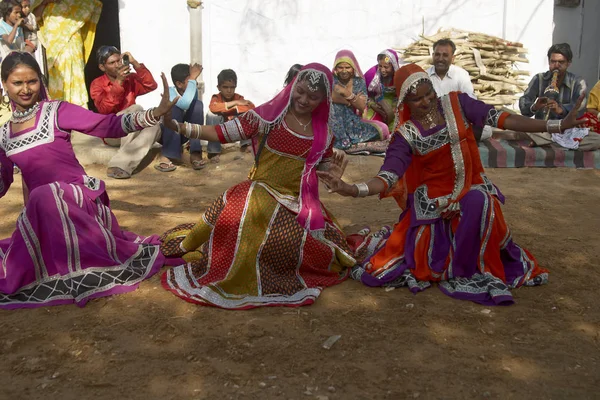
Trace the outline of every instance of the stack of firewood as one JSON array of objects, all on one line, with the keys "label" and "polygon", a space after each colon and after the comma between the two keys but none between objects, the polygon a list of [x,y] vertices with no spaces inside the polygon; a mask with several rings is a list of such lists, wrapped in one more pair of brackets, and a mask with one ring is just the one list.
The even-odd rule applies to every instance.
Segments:
[{"label": "stack of firewood", "polygon": [[456,45],[454,64],[463,68],[469,72],[477,98],[498,108],[505,106],[511,107],[527,87],[527,83],[522,79],[530,76],[530,72],[518,69],[517,63],[529,63],[526,57],[527,51],[520,43],[510,42],[500,38],[484,34],[458,30],[441,31],[432,36],[421,35],[421,39],[403,49],[399,49],[405,62],[418,64],[425,69],[431,65],[433,50],[432,46],[435,41],[444,38],[450,38]]}]

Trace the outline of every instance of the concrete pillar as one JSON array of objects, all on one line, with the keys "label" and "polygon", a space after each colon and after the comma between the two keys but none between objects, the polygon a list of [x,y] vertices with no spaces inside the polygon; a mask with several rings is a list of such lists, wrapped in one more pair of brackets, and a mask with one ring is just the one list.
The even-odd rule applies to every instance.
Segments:
[{"label": "concrete pillar", "polygon": [[[202,1],[198,0],[187,0],[187,2],[190,18],[190,62],[202,64],[203,55],[202,57]],[[203,78],[203,73],[198,78],[198,96],[200,100],[203,100],[203,95],[205,91],[205,84]]]}]

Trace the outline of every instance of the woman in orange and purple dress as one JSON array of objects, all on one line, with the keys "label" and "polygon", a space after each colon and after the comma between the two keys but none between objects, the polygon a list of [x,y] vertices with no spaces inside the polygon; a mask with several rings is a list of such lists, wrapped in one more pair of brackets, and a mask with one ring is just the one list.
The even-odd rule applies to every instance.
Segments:
[{"label": "woman in orange and purple dress", "polygon": [[525,132],[557,132],[585,123],[572,112],[563,120],[540,121],[499,111],[462,93],[452,92],[438,100],[427,73],[415,64],[402,66],[395,74],[394,83],[399,102],[397,110],[398,129],[393,135],[382,166],[378,175],[366,182],[351,185],[325,171],[318,173],[332,191],[344,196],[363,197],[376,194],[395,197],[403,211],[388,239],[362,264],[353,269],[352,276],[369,286],[408,286],[412,292],[421,291],[438,281],[440,289],[449,296],[488,305],[503,305],[513,303],[511,288],[543,284],[547,281],[548,272],[540,267],[533,256],[515,243],[503,217],[501,206],[504,202],[504,196],[485,174],[471,127],[485,125]]}]

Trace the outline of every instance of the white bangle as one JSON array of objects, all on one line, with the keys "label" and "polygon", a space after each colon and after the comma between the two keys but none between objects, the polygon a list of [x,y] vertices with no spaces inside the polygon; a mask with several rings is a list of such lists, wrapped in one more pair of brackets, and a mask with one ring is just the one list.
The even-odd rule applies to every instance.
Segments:
[{"label": "white bangle", "polygon": [[192,128],[194,132],[193,138],[196,139],[201,139],[202,130],[202,126],[197,124],[193,124]]},{"label": "white bangle", "polygon": [[366,197],[369,195],[370,189],[369,191],[369,187],[366,182],[365,184],[364,182],[362,183],[355,184],[353,185],[357,187],[358,192],[356,197]]}]

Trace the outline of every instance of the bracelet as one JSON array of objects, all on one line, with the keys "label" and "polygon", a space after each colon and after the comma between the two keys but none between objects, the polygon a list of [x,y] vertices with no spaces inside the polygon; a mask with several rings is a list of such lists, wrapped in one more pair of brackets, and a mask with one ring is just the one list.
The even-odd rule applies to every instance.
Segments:
[{"label": "bracelet", "polygon": [[351,102],[355,100],[357,96],[355,96],[357,95],[353,93],[349,96],[344,98],[348,101]]},{"label": "bracelet", "polygon": [[178,121],[174,119],[172,119],[172,124],[174,124],[175,128],[175,133],[176,131],[179,135],[181,133],[180,130],[180,128],[179,121]]},{"label": "bracelet", "polygon": [[202,125],[196,124],[194,124],[194,129],[196,133],[196,139],[202,139]]},{"label": "bracelet", "polygon": [[365,184],[364,182],[362,183],[354,184],[354,186],[356,186],[358,190],[358,193],[356,197],[366,197],[368,196],[370,191],[368,186],[366,182]]},{"label": "bracelet", "polygon": [[561,133],[561,120],[548,120],[546,126],[547,132],[550,133]]},{"label": "bracelet", "polygon": [[202,125],[192,124],[188,122],[184,122],[185,131],[182,134],[186,137],[190,139],[201,139],[202,129]]}]

